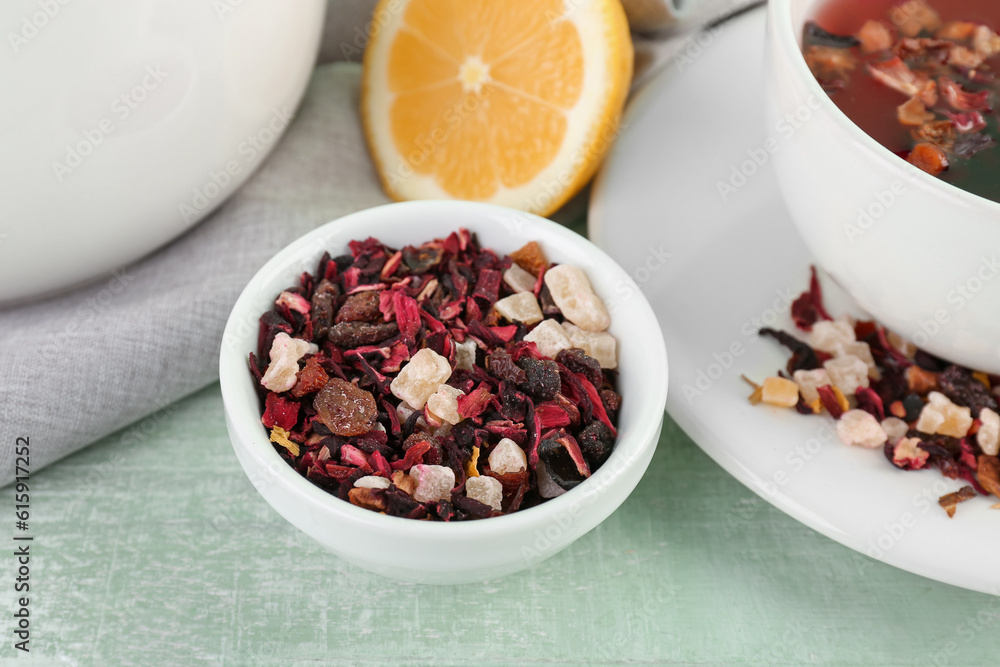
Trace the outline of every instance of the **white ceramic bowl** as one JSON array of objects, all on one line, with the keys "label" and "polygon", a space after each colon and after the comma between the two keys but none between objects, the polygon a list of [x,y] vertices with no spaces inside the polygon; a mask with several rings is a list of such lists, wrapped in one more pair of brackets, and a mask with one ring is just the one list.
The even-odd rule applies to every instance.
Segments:
[{"label": "white ceramic bowl", "polygon": [[[256,489],[284,518],[341,557],[361,567],[394,578],[419,582],[453,584],[495,578],[519,571],[554,554],[600,523],[624,501],[646,470],[660,434],[667,389],[667,359],[662,335],[653,311],[626,272],[589,241],[555,223],[536,216],[492,205],[453,201],[424,201],[392,204],[362,211],[324,225],[283,249],[258,272],[238,299],[226,326],[220,361],[220,376],[227,424],[236,455]],[[335,256],[346,252],[349,240],[373,236],[391,246],[400,247],[444,236],[461,226],[476,233],[482,246],[509,253],[531,239],[540,242],[551,261],[576,264],[585,270],[612,313],[611,333],[619,340],[619,392],[624,396],[618,423],[619,436],[612,456],[588,481],[559,497],[512,515],[459,523],[437,523],[386,516],[356,507],[317,488],[278,457],[260,421],[259,405],[248,369],[247,355],[256,348],[259,316],[273,305],[274,298],[304,271],[313,271],[325,249]]]},{"label": "white ceramic bowl", "polygon": [[[931,176],[908,164],[868,136],[837,108],[810,73],[800,50],[803,26],[821,0],[769,0],[766,69],[768,135],[773,141],[762,155],[773,160],[785,200],[795,222],[821,266],[858,301],[859,305],[893,330],[932,353],[967,366],[1000,374],[1000,266],[996,250],[1000,245],[1000,205]],[[867,76],[860,68],[852,76]]]},{"label": "white ceramic bowl", "polygon": [[3,93],[0,120],[0,303],[23,299],[84,282],[138,258],[185,231],[225,201],[263,161],[289,123],[311,75],[322,29],[326,0],[102,0],[96,3],[61,0],[6,0],[0,4],[3,41],[0,70]]}]

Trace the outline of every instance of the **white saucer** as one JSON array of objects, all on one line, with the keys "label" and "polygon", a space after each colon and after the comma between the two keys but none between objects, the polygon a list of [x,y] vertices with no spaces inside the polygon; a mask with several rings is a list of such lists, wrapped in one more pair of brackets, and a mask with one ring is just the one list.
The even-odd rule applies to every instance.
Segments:
[{"label": "white saucer", "polygon": [[[788,351],[755,333],[762,324],[791,329],[787,303],[807,287],[812,260],[786,212],[763,147],[769,138],[786,141],[778,128],[767,129],[763,119],[762,78],[765,13],[759,8],[691,41],[677,59],[637,95],[626,114],[623,129],[593,190],[589,223],[589,237],[628,270],[657,311],[671,361],[668,412],[705,452],[743,483],[792,517],[849,547],[890,564],[936,580],[979,591],[1000,595],[1000,512],[982,497],[960,505],[953,520],[938,506],[936,498],[965,484],[943,478],[938,471],[902,472],[890,465],[881,452],[846,447],[835,438],[832,420],[748,403],[749,387],[740,380],[741,373],[760,380],[786,365]],[[828,308],[835,314],[853,306],[826,281]],[[612,299],[627,299],[631,286],[623,284]]]}]

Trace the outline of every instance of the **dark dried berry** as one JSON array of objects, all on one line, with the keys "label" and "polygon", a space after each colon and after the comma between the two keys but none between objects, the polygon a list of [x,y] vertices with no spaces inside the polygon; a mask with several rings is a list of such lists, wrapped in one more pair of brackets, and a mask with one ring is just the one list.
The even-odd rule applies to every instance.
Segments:
[{"label": "dark dried berry", "polygon": [[591,470],[596,470],[606,461],[612,452],[615,438],[608,427],[599,421],[594,421],[582,430],[577,439],[582,452]]},{"label": "dark dried berry", "polygon": [[440,448],[440,444],[437,439],[428,433],[424,432],[418,432],[412,434],[405,439],[402,445],[403,451],[406,451],[415,445],[424,442],[429,443],[432,447],[436,447]]},{"label": "dark dried berry", "polygon": [[524,370],[517,366],[507,351],[501,348],[496,350],[489,355],[487,359],[487,365],[490,373],[496,378],[520,385],[527,381],[527,376]]},{"label": "dark dried berry", "polygon": [[448,501],[441,500],[431,505],[432,510],[437,517],[444,521],[451,521],[457,519],[455,507]]},{"label": "dark dried berry", "polygon": [[908,422],[912,422],[917,420],[924,406],[924,402],[918,394],[914,393],[909,393],[903,400],[903,404],[906,414],[904,420]]},{"label": "dark dried berry", "polygon": [[379,308],[380,297],[377,291],[364,291],[348,296],[337,313],[335,323],[350,322],[375,322],[382,317]]},{"label": "dark dried berry", "polygon": [[500,414],[504,419],[519,423],[524,422],[526,414],[528,397],[523,393],[513,388],[513,386],[507,383],[502,383],[500,392],[501,402]]},{"label": "dark dried berry", "polygon": [[996,401],[986,386],[973,377],[968,371],[957,366],[953,365],[943,371],[938,378],[940,391],[955,403],[959,405],[971,408],[973,418],[977,417],[983,408],[988,408],[996,412],[997,408]]},{"label": "dark dried berry", "polygon": [[373,428],[377,414],[377,408],[375,400],[371,393],[358,388],[352,384],[338,378],[333,378],[318,392],[313,401],[313,405],[317,413],[317,418],[335,434],[343,436],[354,436],[366,433]]},{"label": "dark dried berry", "polygon": [[545,464],[546,472],[557,485],[564,489],[569,490],[580,484],[584,479],[577,468],[567,450],[558,440],[549,438],[541,441],[538,452],[540,460]]},{"label": "dark dried berry", "polygon": [[314,340],[319,341],[324,339],[328,334],[330,328],[333,324],[336,300],[340,292],[338,286],[328,280],[324,279],[316,287],[311,302],[311,309],[310,313],[314,324]]},{"label": "dark dried berry", "polygon": [[526,375],[526,380],[517,386],[538,401],[547,401],[553,399],[562,387],[557,363],[551,360],[538,360],[525,356],[517,363],[524,371]]},{"label": "dark dried berry", "polygon": [[365,322],[343,322],[330,328],[327,337],[329,341],[343,349],[347,349],[379,343],[397,334],[398,328],[395,322],[381,323],[374,324]]},{"label": "dark dried berry", "polygon": [[603,383],[604,379],[600,364],[597,360],[589,356],[581,348],[572,348],[558,352],[555,360],[562,364],[572,371],[583,375],[596,387],[600,387]]},{"label": "dark dried berry", "polygon": [[621,405],[621,397],[618,393],[611,389],[601,389],[599,395],[606,412],[609,418],[612,423],[617,423],[617,413]]},{"label": "dark dried berry", "polygon": [[421,507],[421,505],[404,492],[395,488],[389,488],[384,495],[386,513],[393,516],[409,516]]}]

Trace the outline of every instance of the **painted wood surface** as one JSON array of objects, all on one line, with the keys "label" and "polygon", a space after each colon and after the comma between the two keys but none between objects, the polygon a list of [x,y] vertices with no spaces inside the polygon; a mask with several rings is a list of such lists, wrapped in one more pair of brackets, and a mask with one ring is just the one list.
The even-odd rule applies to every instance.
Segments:
[{"label": "painted wood surface", "polygon": [[[271,510],[245,478],[229,445],[218,387],[213,386],[32,476],[31,652],[24,664],[57,665],[579,664],[818,665],[996,665],[1000,599],[925,580],[861,556],[797,523],[754,495],[703,454],[669,419],[650,469],[632,496],[605,522],[562,553],[524,573],[480,585],[433,587],[401,584],[366,573],[330,555]],[[7,618],[0,662],[13,663],[9,610],[15,606],[12,583],[1,585],[0,608]],[[13,514],[13,488],[2,489],[3,505]],[[10,555],[4,569],[12,582],[16,565]],[[14,534],[12,515],[5,533]]]}]

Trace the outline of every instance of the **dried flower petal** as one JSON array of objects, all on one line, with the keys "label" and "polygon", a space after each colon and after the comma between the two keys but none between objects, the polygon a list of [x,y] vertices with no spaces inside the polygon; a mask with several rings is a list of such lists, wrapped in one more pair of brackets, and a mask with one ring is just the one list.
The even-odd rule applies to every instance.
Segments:
[{"label": "dried flower petal", "polygon": [[986,111],[990,109],[990,92],[986,90],[971,92],[964,90],[961,85],[953,81],[950,77],[943,76],[938,79],[938,86],[948,104],[958,111]]},{"label": "dried flower petal", "polygon": [[922,92],[929,78],[924,75],[912,70],[897,56],[889,60],[868,64],[868,71],[879,82],[909,97],[914,97]]},{"label": "dried flower petal", "polygon": [[267,396],[265,402],[265,410],[261,420],[264,426],[270,429],[276,426],[288,431],[292,430],[298,420],[299,403],[271,391]]},{"label": "dried flower petal", "polygon": [[472,448],[472,453],[466,464],[466,474],[468,478],[472,478],[481,476],[478,470],[478,461],[481,449],[477,446]]},{"label": "dried flower petal", "polygon": [[293,457],[298,457],[300,453],[299,445],[289,439],[287,430],[279,426],[275,426],[271,429],[270,436],[270,441],[280,445],[288,450]]}]

